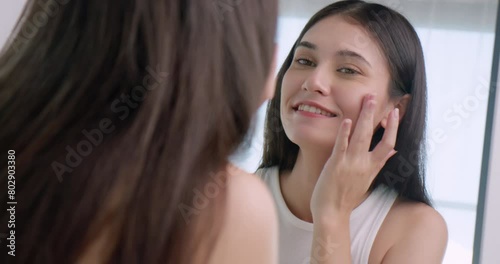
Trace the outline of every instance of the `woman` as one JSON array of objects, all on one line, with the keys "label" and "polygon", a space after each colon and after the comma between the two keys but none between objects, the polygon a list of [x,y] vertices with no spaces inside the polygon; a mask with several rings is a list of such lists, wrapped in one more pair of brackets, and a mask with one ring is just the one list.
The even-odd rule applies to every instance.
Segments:
[{"label": "woman", "polygon": [[[0,263],[272,263],[277,260],[277,223],[271,196],[259,179],[230,165],[227,159],[245,137],[253,114],[261,103],[274,94],[271,74],[277,11],[277,2],[269,0],[224,2],[177,0],[125,0],[117,4],[111,1],[87,0],[83,1],[29,1],[8,44],[0,56],[0,145],[2,152],[15,152],[15,195],[7,197],[7,191],[2,192],[2,202],[15,201],[15,227],[6,225],[12,218],[9,212],[2,210],[0,233],[16,236],[13,248],[1,253]],[[14,183],[1,176],[0,187],[5,190]],[[6,162],[1,162],[0,172],[6,176]]]},{"label": "woman", "polygon": [[381,5],[356,1],[340,1],[326,7],[314,15],[306,25],[278,73],[276,94],[268,106],[263,160],[258,172],[270,187],[278,208],[280,231],[280,263],[436,263],[442,262],[447,240],[447,226],[439,213],[432,208],[424,186],[424,136],[426,109],[426,88],[423,52],[416,32],[407,20],[398,13]]}]

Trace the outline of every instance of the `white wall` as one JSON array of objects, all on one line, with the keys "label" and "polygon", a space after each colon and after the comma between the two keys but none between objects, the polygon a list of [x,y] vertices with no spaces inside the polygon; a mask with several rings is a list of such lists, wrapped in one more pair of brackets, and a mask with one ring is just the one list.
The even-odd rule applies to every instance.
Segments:
[{"label": "white wall", "polygon": [[3,0],[0,4],[0,47],[2,47],[9,36],[21,12],[25,2],[25,0]]}]

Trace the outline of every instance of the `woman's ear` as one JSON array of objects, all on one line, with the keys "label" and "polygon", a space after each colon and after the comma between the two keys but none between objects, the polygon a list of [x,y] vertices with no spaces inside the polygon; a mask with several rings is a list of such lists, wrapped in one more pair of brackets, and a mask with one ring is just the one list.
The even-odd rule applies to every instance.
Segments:
[{"label": "woman's ear", "polygon": [[275,47],[273,58],[270,69],[270,72],[268,73],[268,77],[266,81],[265,86],[262,93],[260,105],[265,102],[265,101],[273,98],[275,93],[276,81],[275,71],[277,63],[277,53],[278,49],[276,44]]},{"label": "woman's ear", "polygon": [[407,110],[407,108],[411,100],[411,96],[409,94],[405,94],[405,95],[398,99],[397,100],[394,105],[394,108],[393,107],[389,107],[381,121],[381,126],[385,129],[387,124],[389,113],[395,108],[399,108],[399,121],[401,121],[405,114]]}]

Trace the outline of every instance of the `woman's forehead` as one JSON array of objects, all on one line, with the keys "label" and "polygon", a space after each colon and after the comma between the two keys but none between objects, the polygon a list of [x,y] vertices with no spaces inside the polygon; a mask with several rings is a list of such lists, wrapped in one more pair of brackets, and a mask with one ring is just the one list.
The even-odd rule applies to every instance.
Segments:
[{"label": "woman's forehead", "polygon": [[308,30],[301,39],[301,42],[305,41],[313,44],[316,48],[318,52],[334,54],[341,50],[350,50],[359,54],[366,58],[372,65],[385,62],[385,57],[375,39],[359,24],[353,22],[340,15],[335,15],[323,19],[319,21]]}]

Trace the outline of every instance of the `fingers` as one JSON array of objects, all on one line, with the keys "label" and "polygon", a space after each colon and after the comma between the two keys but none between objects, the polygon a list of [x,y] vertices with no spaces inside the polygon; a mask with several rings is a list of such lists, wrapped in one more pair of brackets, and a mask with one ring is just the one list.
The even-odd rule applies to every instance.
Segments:
[{"label": "fingers", "polygon": [[383,137],[372,152],[374,161],[379,163],[383,165],[391,156],[395,154],[394,149],[396,142],[399,123],[399,109],[396,108],[390,112],[386,128]]},{"label": "fingers", "polygon": [[352,123],[353,122],[349,119],[344,119],[346,120],[343,120],[339,128],[337,135],[336,141],[333,149],[332,156],[332,157],[337,158],[343,156],[346,152],[349,145],[349,137],[351,129]]},{"label": "fingers", "polygon": [[356,126],[351,139],[351,144],[350,149],[355,153],[364,153],[368,151],[370,146],[371,141],[373,134],[373,123],[375,108],[375,101],[373,95],[367,95],[363,100],[363,106],[357,121]]}]

